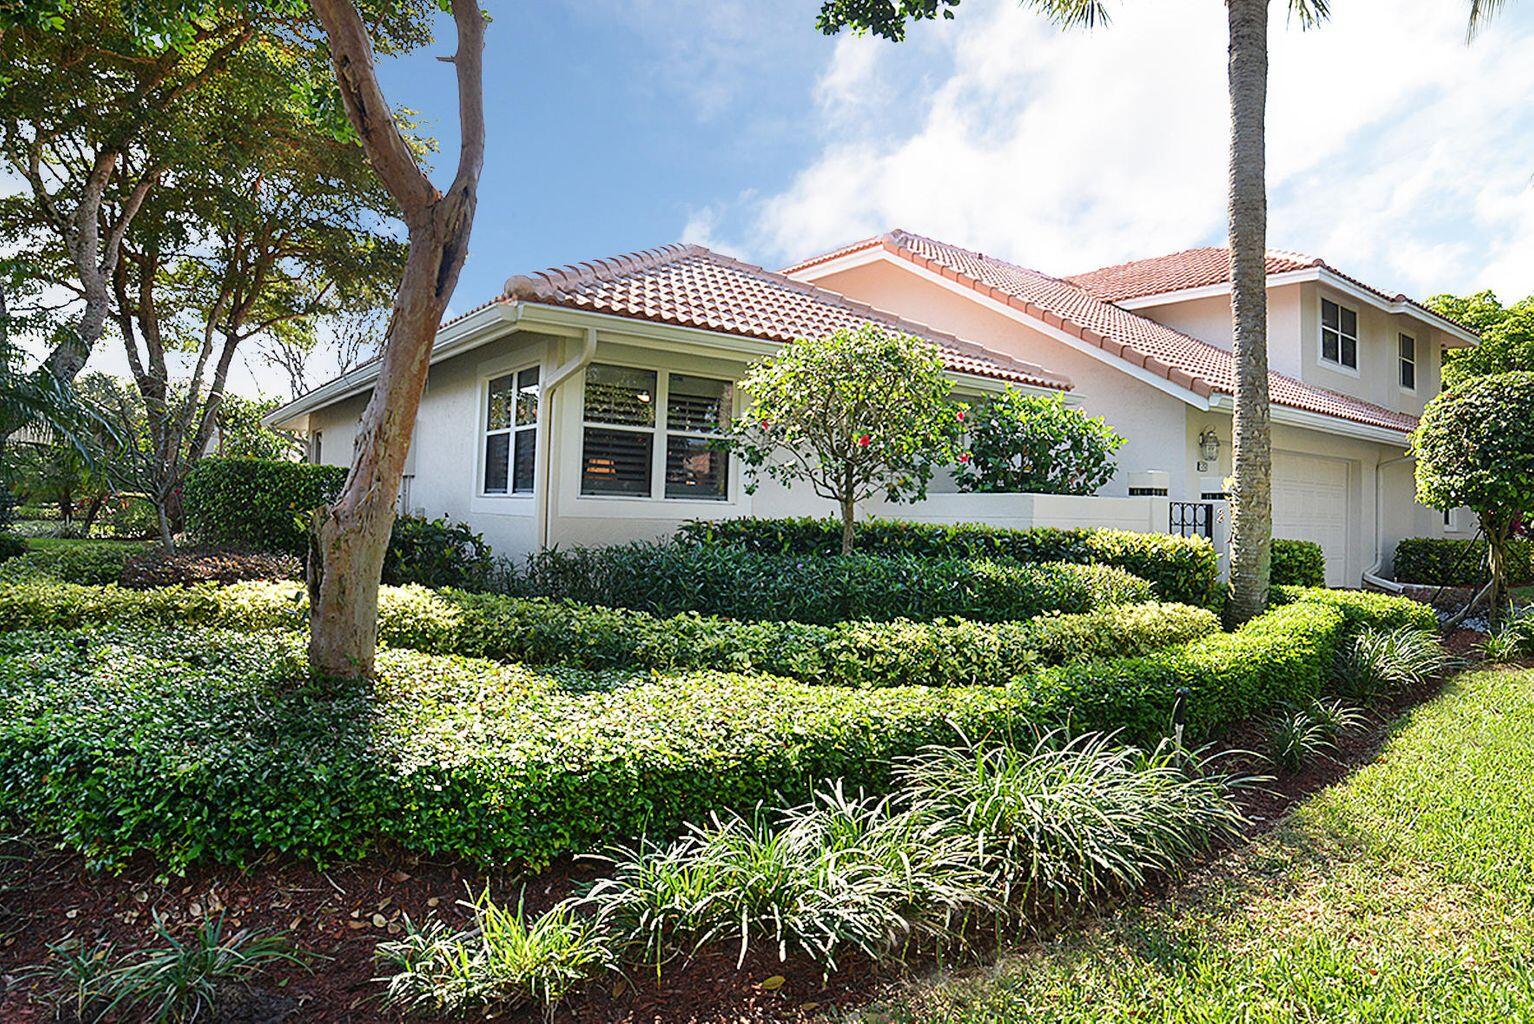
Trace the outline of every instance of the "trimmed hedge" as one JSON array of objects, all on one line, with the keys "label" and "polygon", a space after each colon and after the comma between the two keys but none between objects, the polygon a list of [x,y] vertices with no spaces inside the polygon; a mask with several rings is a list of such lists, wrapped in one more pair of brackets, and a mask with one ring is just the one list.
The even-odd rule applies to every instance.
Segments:
[{"label": "trimmed hedge", "polygon": [[476,533],[465,523],[456,523],[444,518],[434,519],[402,514],[394,520],[382,570],[382,582],[391,585],[419,584],[430,587],[452,587],[475,590],[484,589],[490,582],[495,566],[488,546],[481,535]]},{"label": "trimmed hedge", "polygon": [[[1058,562],[1113,565],[1151,582],[1162,600],[1209,606],[1221,592],[1218,557],[1207,540],[1109,529],[1006,529],[975,523],[945,525],[873,518],[855,524],[855,545],[861,550],[881,555],[902,554],[934,558],[987,558],[1029,563]],[[685,523],[678,531],[678,538],[702,545],[737,547],[764,553],[806,555],[839,553],[841,524],[833,519],[794,517],[773,519],[745,518]]]},{"label": "trimmed hedge", "polygon": [[[1436,586],[1475,586],[1485,581],[1486,545],[1484,540],[1441,538],[1407,538],[1398,542],[1394,558],[1394,577],[1398,582]],[[1524,538],[1513,538],[1508,542],[1506,570],[1510,587],[1534,583],[1534,545]]]},{"label": "trimmed hedge", "polygon": [[[440,654],[467,655],[528,664],[636,671],[698,669],[766,672],[820,684],[855,686],[1002,684],[1044,665],[1147,652],[1219,631],[1218,619],[1208,610],[1169,604],[1121,605],[1081,614],[1046,616],[1027,621],[991,624],[957,620],[931,622],[848,622],[825,626],[786,622],[743,622],[691,614],[662,619],[642,612],[544,600],[408,587],[380,591],[380,641],[387,645]],[[36,582],[0,591],[0,628],[11,630],[115,625],[204,626],[247,630],[303,628],[307,604],[302,588],[290,585],[242,584],[225,587],[171,587],[149,591]]]},{"label": "trimmed hedge", "polygon": [[68,541],[30,548],[22,554],[0,563],[0,582],[11,584],[42,578],[87,585],[116,584],[120,578],[127,563],[147,550],[148,546],[143,543],[103,541]]},{"label": "trimmed hedge", "polygon": [[1336,589],[1281,586],[1273,588],[1269,601],[1276,607],[1296,604],[1317,605],[1333,609],[1343,615],[1346,630],[1352,633],[1364,628],[1393,629],[1406,626],[1435,632],[1439,626],[1436,612],[1428,605],[1404,597],[1374,592]]},{"label": "trimmed hedge", "polygon": [[1290,585],[1320,587],[1325,585],[1325,556],[1322,547],[1317,542],[1276,538],[1272,540],[1270,580],[1271,585]]},{"label": "trimmed hedge", "polygon": [[202,458],[188,475],[183,487],[183,503],[188,531],[203,542],[250,551],[283,552],[302,557],[306,554],[308,514],[335,499],[346,478],[347,468],[259,458]]},{"label": "trimmed hedge", "polygon": [[884,621],[899,618],[927,621],[952,615],[987,622],[1022,620],[1050,612],[1085,612],[1103,606],[1152,600],[1152,585],[1121,569],[1105,565],[1025,564],[984,559],[861,554],[824,556],[777,555],[724,546],[640,543],[612,547],[546,551],[533,555],[510,585],[518,595],[574,600],[586,604],[631,608],[665,616],[694,611],[743,620],[772,620],[824,624],[860,619]]},{"label": "trimmed hedge", "polygon": [[1177,686],[1190,688],[1188,738],[1195,743],[1272,706],[1315,695],[1349,622],[1416,615],[1401,598],[1315,603],[1305,592],[1232,634],[1213,635],[1151,655],[1051,668],[1013,686],[852,688],[811,686],[773,676],[708,673],[664,677],[615,689],[571,693],[570,680],[479,660],[384,650],[377,685],[325,696],[295,682],[305,672],[301,638],[186,629],[165,633],[16,632],[0,636],[0,811],[55,834],[105,865],[147,851],[175,871],[200,858],[243,863],[274,849],[322,862],[361,857],[383,838],[418,853],[536,864],[635,834],[665,832],[717,809],[803,796],[812,784],[833,778],[876,791],[888,786],[893,761],[926,745],[1040,726],[1123,730],[1127,740],[1150,741],[1166,733]]}]

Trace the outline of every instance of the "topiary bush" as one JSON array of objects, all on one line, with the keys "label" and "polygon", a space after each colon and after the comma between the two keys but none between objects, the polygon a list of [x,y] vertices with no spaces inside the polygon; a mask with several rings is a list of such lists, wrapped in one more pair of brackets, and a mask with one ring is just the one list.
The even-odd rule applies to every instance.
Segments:
[{"label": "topiary bush", "polygon": [[[1443,538],[1407,538],[1398,542],[1394,558],[1393,576],[1398,582],[1436,586],[1476,586],[1486,580],[1486,543],[1482,540]],[[1534,582],[1534,548],[1527,539],[1515,537],[1507,541],[1507,579],[1510,586],[1522,586]]]},{"label": "topiary bush", "polygon": [[1318,587],[1325,586],[1325,553],[1317,542],[1276,538],[1272,540],[1270,582],[1273,585],[1292,585]]},{"label": "topiary bush", "polygon": [[394,522],[382,572],[382,582],[389,585],[419,584],[430,587],[452,587],[471,590],[483,589],[491,581],[494,565],[489,545],[465,523],[456,523],[444,518],[433,520],[418,516],[398,516]]},{"label": "topiary bush", "polygon": [[380,653],[376,685],[334,692],[308,687],[302,636],[203,630],[13,631],[0,634],[0,812],[61,839],[103,866],[146,852],[174,872],[199,859],[245,863],[274,849],[321,862],[362,857],[384,840],[416,853],[535,864],[639,834],[659,835],[715,810],[798,800],[823,779],[843,779],[848,789],[888,790],[896,761],[926,746],[1063,725],[1077,732],[1122,729],[1124,740],[1153,742],[1167,733],[1178,686],[1189,688],[1188,739],[1197,743],[1252,715],[1315,696],[1351,618],[1400,617],[1395,598],[1376,603],[1296,603],[1275,609],[1231,634],[1216,634],[1146,656],[1055,667],[1010,686],[849,688],[810,685],[769,675],[710,673],[663,675],[614,688],[521,666],[395,650]]},{"label": "topiary bush", "polygon": [[19,556],[24,555],[27,551],[27,546],[24,538],[8,533],[0,533],[0,563],[6,562]]},{"label": "topiary bush", "polygon": [[956,615],[982,621],[1018,620],[1053,611],[1084,612],[1101,606],[1150,600],[1152,585],[1124,570],[1105,565],[1023,564],[979,558],[933,558],[907,554],[811,556],[767,554],[728,546],[641,542],[622,546],[537,552],[511,584],[515,593],[642,610],[664,615],[695,611],[746,620],[780,620],[824,624],[854,619],[888,620],[901,617],[921,621]]},{"label": "topiary bush", "polygon": [[[814,625],[789,622],[744,622],[692,614],[663,618],[632,610],[454,591],[433,592],[414,586],[380,591],[380,643],[434,653],[468,655],[518,663],[633,672],[703,669],[767,672],[818,684],[856,686],[1003,684],[1040,667],[1107,656],[1141,654],[1218,631],[1218,619],[1208,610],[1169,604],[1121,605],[1077,615],[1050,615],[1023,622],[983,623],[954,619],[923,623],[902,620]],[[303,589],[293,584],[173,587],[139,593],[116,587],[88,588],[48,582],[22,585],[0,592],[0,629],[24,629],[119,625],[208,626],[246,630],[303,628],[308,610]]]},{"label": "topiary bush", "polygon": [[249,551],[283,552],[303,557],[307,549],[308,519],[313,510],[334,500],[345,480],[347,468],[287,461],[241,458],[203,458],[188,475],[182,490],[188,532],[202,542]]},{"label": "topiary bush", "polygon": [[[856,549],[875,555],[905,554],[939,558],[989,558],[1026,562],[1061,562],[1114,565],[1151,582],[1162,600],[1208,606],[1221,593],[1218,556],[1207,539],[1106,529],[1008,529],[973,523],[946,525],[873,518],[856,523]],[[685,523],[678,531],[679,539],[707,546],[727,546],[765,553],[802,555],[831,554],[839,550],[841,524],[829,519],[796,517],[771,519],[745,518]]]}]

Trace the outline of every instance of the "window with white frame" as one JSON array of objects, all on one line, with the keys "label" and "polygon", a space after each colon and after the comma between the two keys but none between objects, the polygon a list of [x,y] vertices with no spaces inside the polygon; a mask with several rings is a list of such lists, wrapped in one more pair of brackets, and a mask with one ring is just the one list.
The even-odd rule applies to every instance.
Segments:
[{"label": "window with white frame", "polygon": [[1415,338],[1403,333],[1398,335],[1399,357],[1399,382],[1402,389],[1416,391],[1417,360],[1417,348]]},{"label": "window with white frame", "polygon": [[310,441],[310,462],[316,465],[322,464],[323,432],[317,430],[312,433]]},{"label": "window with white frame", "polygon": [[487,495],[530,494],[534,491],[539,393],[539,368],[534,366],[490,379],[487,389],[484,447],[483,493]]},{"label": "window with white frame", "polygon": [[1358,333],[1357,312],[1326,299],[1321,300],[1321,360],[1355,371],[1358,366]]},{"label": "window with white frame", "polygon": [[730,422],[734,386],[728,381],[687,374],[594,364],[586,371],[581,482],[581,495],[655,498],[657,478],[661,480],[660,496],[671,499],[726,500],[728,496],[728,454],[714,446]]}]

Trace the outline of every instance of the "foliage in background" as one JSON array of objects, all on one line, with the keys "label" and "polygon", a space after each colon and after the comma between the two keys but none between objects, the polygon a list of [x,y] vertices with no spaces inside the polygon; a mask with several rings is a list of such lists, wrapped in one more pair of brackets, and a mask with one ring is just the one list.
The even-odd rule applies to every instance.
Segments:
[{"label": "foliage in background", "polygon": [[188,532],[196,539],[241,550],[305,555],[308,544],[308,524],[314,511],[336,497],[347,474],[345,467],[271,460],[206,458],[200,461],[186,479],[183,495]]},{"label": "foliage in background", "polygon": [[24,554],[6,561],[0,568],[0,581],[9,584],[24,584],[40,577],[85,586],[103,586],[117,583],[128,560],[145,549],[143,544],[108,541],[71,541],[28,550]]},{"label": "foliage in background", "polygon": [[1491,579],[1489,599],[1493,621],[1502,614],[1507,602],[1507,547],[1513,528],[1534,510],[1534,393],[1534,371],[1519,371],[1472,378],[1429,402],[1411,439],[1419,503],[1435,509],[1469,508],[1478,515],[1488,546],[1488,565]]},{"label": "foliage in background", "polygon": [[217,407],[217,444],[212,454],[224,458],[247,458],[294,461],[301,459],[307,450],[304,438],[291,432],[274,430],[263,425],[261,419],[282,404],[281,399],[271,398],[250,399],[238,395],[226,394]]},{"label": "foliage in background", "polygon": [[895,501],[923,499],[934,468],[954,460],[964,407],[950,401],[951,387],[940,356],[931,344],[869,323],[855,330],[841,330],[817,339],[800,339],[752,367],[740,383],[750,402],[729,443],[755,479],[765,475],[789,485],[805,481],[817,496],[836,502],[841,509],[843,554],[851,551],[856,503],[879,495]]},{"label": "foliage in background", "polygon": [[1429,298],[1425,304],[1429,309],[1464,325],[1480,335],[1480,344],[1470,348],[1445,350],[1443,380],[1445,388],[1452,388],[1474,377],[1520,370],[1534,370],[1534,294],[1505,307],[1492,291],[1487,290],[1463,297],[1441,294]]},{"label": "foliage in background", "polygon": [[1082,612],[1106,605],[1149,600],[1154,595],[1150,583],[1109,565],[1057,563],[1024,564],[1000,560],[865,553],[813,557],[767,554],[721,545],[695,545],[673,541],[564,551],[552,549],[533,554],[509,586],[514,593],[636,609],[666,616],[691,611],[747,620],[782,620],[825,624],[857,619],[884,620],[899,618],[927,621],[953,615],[983,621],[1017,620],[1052,611]]},{"label": "foliage in background", "polygon": [[1272,542],[1270,579],[1273,586],[1288,585],[1314,587],[1325,586],[1325,553],[1317,542],[1276,538]]},{"label": "foliage in background", "polygon": [[[1464,538],[1406,538],[1397,543],[1393,573],[1395,579],[1402,582],[1436,586],[1474,586],[1485,582],[1487,550],[1486,541]],[[1505,549],[1504,570],[1508,586],[1516,587],[1534,583],[1534,546],[1524,537],[1509,537]]]},{"label": "foliage in background", "polygon": [[400,515],[395,518],[382,572],[382,582],[387,585],[417,584],[429,587],[451,587],[469,590],[482,590],[490,583],[495,567],[489,548],[480,534],[474,532],[467,523],[456,523],[444,518],[434,520],[419,516]]},{"label": "foliage in background", "polygon": [[[935,558],[1001,559],[1027,563],[1056,561],[1116,566],[1151,582],[1162,600],[1205,606],[1215,601],[1220,587],[1218,557],[1208,540],[1110,529],[1007,529],[975,523],[944,525],[875,518],[856,523],[855,538],[859,550],[881,555],[904,554]],[[678,538],[703,545],[737,547],[768,554],[827,555],[839,551],[841,525],[832,519],[794,518],[743,518],[685,523],[678,531]]]},{"label": "foliage in background", "polygon": [[1114,454],[1126,441],[1102,417],[1090,417],[1078,409],[1068,408],[1063,395],[1027,395],[1009,385],[1003,394],[988,398],[970,410],[964,422],[969,459],[955,467],[956,484],[963,491],[1091,495],[1117,472]]}]

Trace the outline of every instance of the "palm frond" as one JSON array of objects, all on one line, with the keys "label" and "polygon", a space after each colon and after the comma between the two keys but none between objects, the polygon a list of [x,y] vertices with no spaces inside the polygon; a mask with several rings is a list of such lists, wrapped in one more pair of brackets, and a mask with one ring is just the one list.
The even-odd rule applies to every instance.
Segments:
[{"label": "palm frond", "polygon": [[1467,42],[1472,41],[1484,26],[1488,22],[1499,13],[1504,4],[1504,0],[1469,0],[1469,9],[1467,31]]},{"label": "palm frond", "polygon": [[1063,28],[1083,27],[1090,30],[1100,25],[1105,26],[1110,22],[1107,0],[1019,0],[1023,5],[1030,7]]},{"label": "palm frond", "polygon": [[1330,0],[1290,0],[1289,6],[1290,16],[1299,21],[1302,29],[1307,30],[1317,27],[1329,19],[1330,15]]}]

